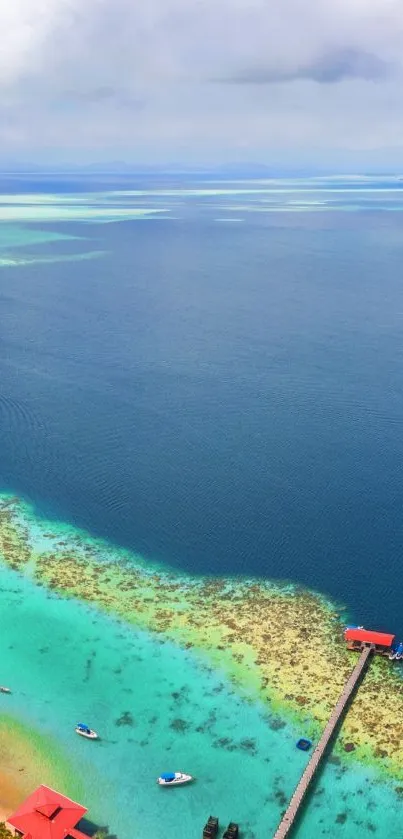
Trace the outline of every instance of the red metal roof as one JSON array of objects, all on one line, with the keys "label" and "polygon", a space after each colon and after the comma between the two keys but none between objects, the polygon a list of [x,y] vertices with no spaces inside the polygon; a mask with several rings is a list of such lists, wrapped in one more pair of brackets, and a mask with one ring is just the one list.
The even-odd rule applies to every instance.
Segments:
[{"label": "red metal roof", "polygon": [[42,784],[23,802],[13,815],[6,819],[8,823],[24,834],[25,839],[30,835],[31,839],[63,839],[75,826],[86,813],[88,809]]},{"label": "red metal roof", "polygon": [[389,647],[392,645],[395,635],[392,634],[370,631],[363,629],[354,629],[350,628],[345,630],[345,639],[349,641],[358,641],[366,643],[370,643]]},{"label": "red metal roof", "polygon": [[37,812],[45,816],[50,819],[55,815],[57,810],[61,810],[58,804],[57,807],[54,802],[45,804],[38,806],[35,808]]}]

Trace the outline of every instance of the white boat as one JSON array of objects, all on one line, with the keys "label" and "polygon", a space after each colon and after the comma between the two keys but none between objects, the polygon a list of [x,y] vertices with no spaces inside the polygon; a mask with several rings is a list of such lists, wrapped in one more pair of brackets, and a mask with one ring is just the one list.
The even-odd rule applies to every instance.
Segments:
[{"label": "white boat", "polygon": [[389,655],[389,659],[398,661],[402,659],[403,657],[403,642],[400,642],[396,648],[391,650],[391,652]]},{"label": "white boat", "polygon": [[75,732],[81,736],[85,737],[85,738],[94,740],[98,738],[98,734],[87,726],[79,722],[75,728]]},{"label": "white boat", "polygon": [[0,692],[3,693],[7,694],[11,694],[11,689],[7,687],[3,686],[0,686]]},{"label": "white boat", "polygon": [[162,773],[157,780],[157,783],[162,786],[172,786],[185,784],[190,782],[194,780],[193,776],[184,773],[178,772],[172,773]]}]

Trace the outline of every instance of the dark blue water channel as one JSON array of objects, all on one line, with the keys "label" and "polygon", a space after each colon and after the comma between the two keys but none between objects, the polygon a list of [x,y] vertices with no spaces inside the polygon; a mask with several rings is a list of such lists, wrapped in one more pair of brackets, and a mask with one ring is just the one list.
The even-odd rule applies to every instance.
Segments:
[{"label": "dark blue water channel", "polygon": [[402,632],[403,462],[403,240],[399,213],[320,214],[273,215],[267,223],[248,216],[242,224],[218,224],[207,213],[185,219],[115,223],[103,225],[54,224],[52,229],[88,237],[90,242],[49,243],[35,248],[46,255],[99,248],[107,252],[102,258],[80,262],[54,262],[0,269],[0,483],[34,501],[41,512],[68,520],[110,540],[194,573],[241,574],[290,579],[327,593],[349,605],[361,622]]}]

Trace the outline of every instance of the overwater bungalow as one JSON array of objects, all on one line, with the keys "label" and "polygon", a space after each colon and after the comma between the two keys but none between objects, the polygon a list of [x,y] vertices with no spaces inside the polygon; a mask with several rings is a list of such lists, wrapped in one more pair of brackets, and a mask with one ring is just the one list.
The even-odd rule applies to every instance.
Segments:
[{"label": "overwater bungalow", "polygon": [[346,627],[344,635],[349,650],[361,651],[366,646],[373,646],[374,652],[381,655],[388,656],[390,655],[395,637],[395,635],[381,632],[367,630],[361,627]]}]

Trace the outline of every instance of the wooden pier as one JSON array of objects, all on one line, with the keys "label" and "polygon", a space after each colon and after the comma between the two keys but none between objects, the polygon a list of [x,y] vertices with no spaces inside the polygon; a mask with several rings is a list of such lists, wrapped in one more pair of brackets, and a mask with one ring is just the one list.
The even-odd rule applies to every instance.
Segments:
[{"label": "wooden pier", "polygon": [[292,828],[308,789],[314,777],[337,726],[345,711],[350,698],[358,684],[370,655],[374,650],[374,644],[363,646],[358,662],[346,683],[337,703],[319,741],[312,754],[308,764],[295,790],[285,813],[272,839],[284,839]]}]

